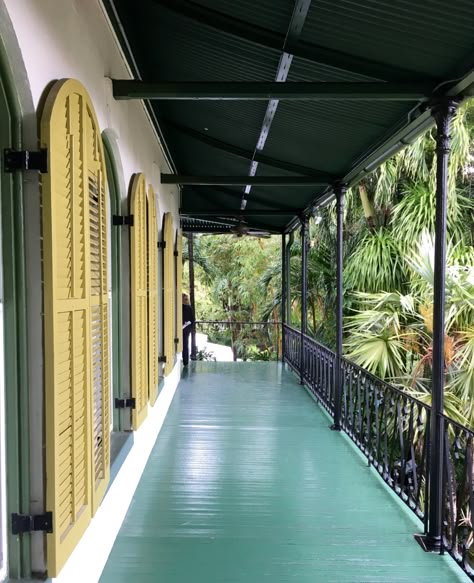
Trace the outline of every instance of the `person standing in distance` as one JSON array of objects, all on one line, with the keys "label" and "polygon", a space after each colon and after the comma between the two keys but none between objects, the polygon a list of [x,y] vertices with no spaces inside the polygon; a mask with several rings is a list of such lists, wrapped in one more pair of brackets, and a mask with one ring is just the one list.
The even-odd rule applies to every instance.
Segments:
[{"label": "person standing in distance", "polygon": [[194,312],[190,304],[190,300],[188,294],[184,293],[182,295],[182,311],[183,333],[183,350],[182,355],[183,361],[183,365],[187,367],[189,360],[189,339],[195,319]]}]

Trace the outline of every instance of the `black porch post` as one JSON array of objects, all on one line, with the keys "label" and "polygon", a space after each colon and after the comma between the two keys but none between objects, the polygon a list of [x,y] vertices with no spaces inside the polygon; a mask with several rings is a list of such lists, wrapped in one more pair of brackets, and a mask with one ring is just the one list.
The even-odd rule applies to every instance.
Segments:
[{"label": "black porch post", "polygon": [[294,231],[291,231],[290,233],[288,242],[286,246],[285,253],[286,257],[285,264],[285,268],[286,272],[285,277],[285,282],[286,290],[285,288],[286,308],[286,316],[285,323],[291,326],[292,319],[291,318],[291,289],[290,270],[290,266],[291,248],[293,244],[294,240]]},{"label": "black porch post", "polygon": [[[188,252],[189,272],[190,300],[192,308],[195,315],[195,293],[194,270],[194,256],[193,233],[188,233]],[[191,331],[191,349],[190,358],[195,361],[197,356],[196,335],[196,327],[194,323],[193,323]]]},{"label": "black porch post", "polygon": [[336,200],[337,223],[336,240],[336,353],[334,377],[334,422],[330,429],[340,431],[341,427],[342,384],[341,364],[343,337],[343,233],[344,195],[346,191],[345,185],[337,184],[334,189]]},{"label": "black porch post", "polygon": [[300,358],[300,384],[304,384],[304,336],[307,332],[307,264],[308,242],[308,230],[309,222],[307,216],[303,216],[301,220],[301,335]]},{"label": "black porch post", "polygon": [[447,211],[448,166],[450,147],[450,123],[458,105],[454,100],[444,99],[435,103],[432,107],[432,113],[437,125],[436,149],[437,157],[436,180],[436,205],[433,310],[432,389],[432,402],[430,436],[429,490],[428,530],[425,540],[425,545],[429,551],[440,551],[442,546],[443,471],[443,462],[444,420],[442,416],[444,407],[444,392],[445,370],[444,343],[445,327],[444,323],[445,303],[445,273],[446,251]]},{"label": "black porch post", "polygon": [[281,253],[282,251],[281,259],[282,263],[281,270],[281,296],[280,317],[282,325],[281,335],[282,341],[282,361],[284,364],[285,358],[285,331],[284,326],[286,322],[286,303],[287,299],[286,292],[286,235],[282,233],[281,244]]}]

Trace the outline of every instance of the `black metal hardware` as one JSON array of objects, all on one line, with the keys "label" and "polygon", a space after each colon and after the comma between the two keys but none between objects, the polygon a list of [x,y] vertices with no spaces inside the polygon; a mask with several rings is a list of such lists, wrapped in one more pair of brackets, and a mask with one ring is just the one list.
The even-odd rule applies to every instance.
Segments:
[{"label": "black metal hardware", "polygon": [[30,515],[14,513],[11,516],[12,534],[15,535],[27,533],[35,531],[43,531],[49,533],[53,533],[53,517],[52,512],[45,512],[44,514],[34,515]]},{"label": "black metal hardware", "polygon": [[114,226],[133,226],[134,224],[134,215],[113,215],[112,220],[113,227]]},{"label": "black metal hardware", "polygon": [[166,363],[167,361],[167,357],[165,356],[159,356],[158,358],[158,362],[161,363]]},{"label": "black metal hardware", "polygon": [[118,409],[123,409],[128,408],[135,409],[136,405],[136,401],[135,398],[115,398],[115,408]]},{"label": "black metal hardware", "polygon": [[9,149],[4,149],[4,171],[9,173],[20,170],[33,170],[38,171],[41,173],[47,173],[48,169],[48,153],[47,149],[41,149],[38,151],[34,151],[24,150],[20,151]]},{"label": "black metal hardware", "polygon": [[166,241],[158,241],[157,244],[158,249],[165,249],[166,247]]},{"label": "black metal hardware", "polygon": [[337,212],[336,257],[336,357],[334,381],[335,382],[334,393],[335,406],[334,407],[334,421],[331,429],[337,431],[341,431],[341,406],[342,390],[341,363],[343,339],[343,227],[344,205],[344,196],[346,189],[343,184],[337,184],[334,189],[336,197]]},{"label": "black metal hardware", "polygon": [[179,343],[179,338],[174,338],[174,343],[177,344]]},{"label": "black metal hardware", "polygon": [[176,250],[175,249],[173,255],[176,257],[180,256],[179,255],[178,251]]}]

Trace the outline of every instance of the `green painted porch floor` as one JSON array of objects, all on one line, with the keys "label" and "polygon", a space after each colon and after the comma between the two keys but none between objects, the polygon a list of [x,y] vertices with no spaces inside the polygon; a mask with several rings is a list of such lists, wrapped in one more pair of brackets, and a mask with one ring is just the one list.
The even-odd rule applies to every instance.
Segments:
[{"label": "green painted porch floor", "polygon": [[424,553],[413,539],[413,533],[420,531],[419,524],[377,477],[344,435],[329,431],[329,418],[302,388],[293,374],[274,363],[192,363],[182,379],[100,581],[104,583],[136,582],[141,583],[270,583],[444,582],[468,580],[450,558]]}]

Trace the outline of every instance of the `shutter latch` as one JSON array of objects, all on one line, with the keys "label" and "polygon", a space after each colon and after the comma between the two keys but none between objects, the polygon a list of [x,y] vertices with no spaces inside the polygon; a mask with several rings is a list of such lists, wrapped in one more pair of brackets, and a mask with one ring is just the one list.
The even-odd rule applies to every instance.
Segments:
[{"label": "shutter latch", "polygon": [[166,241],[158,241],[157,245],[158,249],[165,249],[166,247]]},{"label": "shutter latch", "polygon": [[115,226],[133,226],[134,224],[134,215],[128,215],[124,216],[120,215],[113,215],[112,218],[112,225]]},{"label": "shutter latch", "polygon": [[52,512],[46,512],[43,514],[35,515],[31,515],[12,513],[12,534],[15,535],[32,532],[33,531],[44,531],[48,533],[53,533],[53,517]]},{"label": "shutter latch", "polygon": [[117,409],[121,409],[128,408],[135,409],[135,398],[122,398],[124,399],[119,398],[115,398],[115,408]]},{"label": "shutter latch", "polygon": [[159,356],[158,358],[158,362],[161,363],[166,363],[167,361],[167,357],[165,356]]},{"label": "shutter latch", "polygon": [[4,153],[3,168],[5,172],[10,173],[21,170],[35,170],[41,173],[47,173],[48,170],[47,165],[47,149],[41,149],[37,151],[4,149]]},{"label": "shutter latch", "polygon": [[179,343],[179,338],[174,338],[174,343],[177,344]]}]

